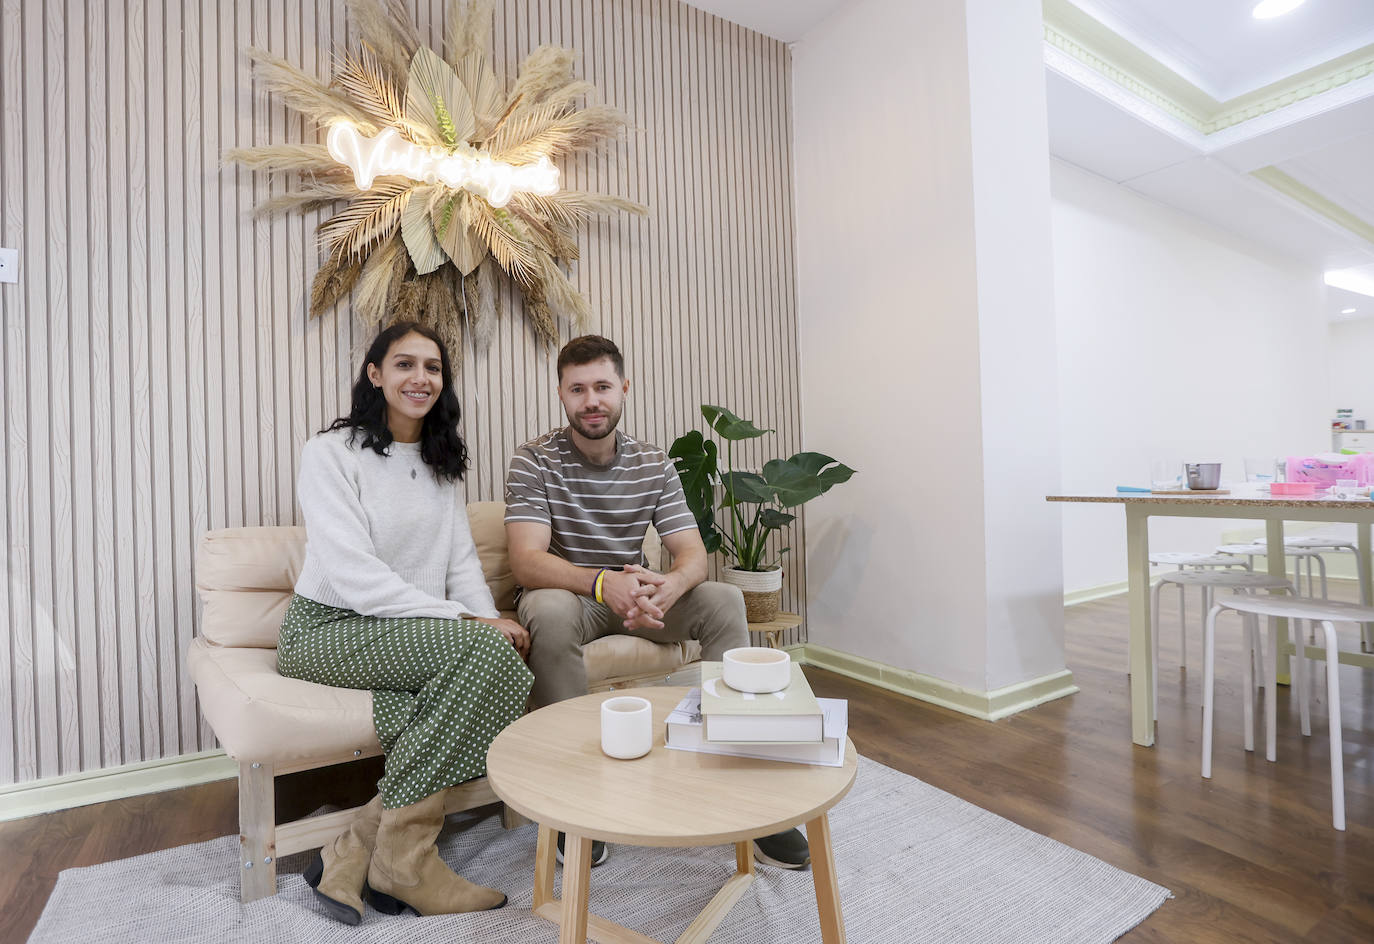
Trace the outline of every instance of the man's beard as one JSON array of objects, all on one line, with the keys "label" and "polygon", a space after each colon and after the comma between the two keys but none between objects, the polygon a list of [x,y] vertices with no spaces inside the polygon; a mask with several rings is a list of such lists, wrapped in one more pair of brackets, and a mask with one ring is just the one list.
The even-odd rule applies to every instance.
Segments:
[{"label": "man's beard", "polygon": [[615,430],[621,417],[621,410],[613,413],[605,412],[606,421],[600,430],[591,430],[584,426],[580,416],[569,416],[569,422],[573,429],[586,439],[596,441],[611,435]]}]

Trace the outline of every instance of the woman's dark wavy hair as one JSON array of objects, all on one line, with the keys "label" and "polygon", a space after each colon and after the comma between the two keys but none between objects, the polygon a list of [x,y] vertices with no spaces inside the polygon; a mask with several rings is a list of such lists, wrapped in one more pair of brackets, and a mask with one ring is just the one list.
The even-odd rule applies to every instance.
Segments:
[{"label": "woman's dark wavy hair", "polygon": [[380,370],[392,344],[412,331],[433,341],[438,347],[441,357],[442,389],[434,406],[423,419],[420,441],[422,459],[444,478],[460,481],[468,467],[468,450],[457,429],[461,416],[461,408],[453,387],[451,363],[445,344],[432,329],[414,321],[401,321],[384,328],[372,342],[366,353],[353,389],[350,414],[337,419],[322,432],[350,428],[349,445],[360,435],[362,448],[370,448],[379,455],[388,456],[393,437],[387,423],[387,406],[384,394],[368,377],[367,365],[375,364]]}]

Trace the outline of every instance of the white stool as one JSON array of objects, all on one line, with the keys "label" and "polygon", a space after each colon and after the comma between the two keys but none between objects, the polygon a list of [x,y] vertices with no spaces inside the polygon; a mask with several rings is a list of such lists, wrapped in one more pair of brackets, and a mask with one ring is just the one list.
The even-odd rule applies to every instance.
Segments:
[{"label": "white stool", "polygon": [[[1204,642],[1205,649],[1202,759],[1201,772],[1204,778],[1211,779],[1214,681],[1214,637],[1216,616],[1224,609],[1231,609],[1246,615],[1245,632],[1254,634],[1259,615],[1271,617],[1268,667],[1271,694],[1277,677],[1277,648],[1272,619],[1309,620],[1320,622],[1325,638],[1333,827],[1339,830],[1345,830],[1345,821],[1339,683],[1339,657],[1334,622],[1362,623],[1374,620],[1374,608],[1336,602],[1272,595],[1236,595],[1220,599],[1210,610],[1206,620]],[[1303,736],[1310,736],[1310,720],[1307,694],[1305,644],[1298,642],[1293,677],[1299,701]],[[1271,697],[1266,700],[1266,759],[1272,762],[1276,759],[1276,699]],[[1246,750],[1253,750],[1253,688],[1247,677],[1245,686]],[[1250,661],[1246,659],[1246,675],[1250,675]]]},{"label": "white stool", "polygon": [[[1194,570],[1163,574],[1152,588],[1152,664],[1154,668],[1152,694],[1157,715],[1157,706],[1159,630],[1159,596],[1162,586],[1166,583],[1177,585],[1181,594],[1189,587],[1199,587],[1202,593],[1204,614],[1212,607],[1212,593],[1215,588],[1231,589],[1238,593],[1274,589],[1295,593],[1292,584],[1285,578],[1245,571]],[[1252,656],[1257,650],[1252,639],[1250,649]],[[1187,665],[1181,654],[1180,665]]]},{"label": "white stool", "polygon": [[[1305,561],[1307,568],[1308,597],[1315,598],[1316,596],[1311,565],[1314,559],[1320,571],[1321,600],[1327,600],[1327,579],[1325,563],[1320,553],[1309,548],[1290,546],[1285,542],[1284,556],[1292,559],[1293,585],[1301,590],[1302,565]],[[1244,556],[1252,568],[1254,556],[1267,556],[1268,549],[1266,544],[1258,542],[1250,544],[1231,544],[1219,546],[1216,550],[1217,554],[1226,555]]]},{"label": "white stool", "polygon": [[[1369,606],[1374,602],[1371,598],[1370,589],[1366,584],[1364,570],[1358,545],[1347,540],[1333,537],[1307,536],[1296,536],[1283,539],[1286,546],[1318,551],[1348,552],[1355,557],[1357,577],[1359,581],[1360,599],[1363,605]],[[1362,646],[1365,651],[1374,651],[1374,624],[1367,623],[1362,626]]]},{"label": "white stool", "polygon": [[[1179,572],[1186,572],[1184,568],[1207,569],[1225,568],[1229,569],[1238,567],[1247,571],[1251,569],[1249,564],[1232,555],[1202,552],[1179,552],[1163,551],[1150,553],[1149,561],[1152,566],[1176,566]],[[1186,586],[1179,582],[1180,665],[1186,665]],[[1153,586],[1152,616],[1157,648],[1159,584]],[[1204,615],[1208,607],[1207,590],[1203,586],[1201,611]]]}]

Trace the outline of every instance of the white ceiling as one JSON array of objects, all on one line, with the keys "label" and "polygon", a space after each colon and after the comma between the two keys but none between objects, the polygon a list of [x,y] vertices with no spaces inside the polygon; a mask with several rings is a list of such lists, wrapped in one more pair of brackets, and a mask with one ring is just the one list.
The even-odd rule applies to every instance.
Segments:
[{"label": "white ceiling", "polygon": [[1220,102],[1228,100],[1323,63],[1374,42],[1374,3],[1369,0],[1309,0],[1296,10],[1277,19],[1257,20],[1249,14],[1257,0],[1071,0],[1077,7]]},{"label": "white ceiling", "polygon": [[763,34],[788,43],[794,42],[818,25],[835,10],[847,4],[850,0],[689,0],[690,5]]},{"label": "white ceiling", "polygon": [[[1100,72],[1047,43],[1045,49],[1050,148],[1054,156],[1300,262],[1326,269],[1361,268],[1374,280],[1374,153],[1374,74],[1207,134],[1148,103]],[[1141,54],[1136,63],[1151,61],[1218,102],[1226,102],[1374,44],[1374,0],[1309,0],[1291,14],[1267,21],[1254,20],[1250,12],[1257,0],[1066,0]],[[786,42],[798,40],[851,0],[690,0],[694,6]],[[1330,318],[1374,316],[1374,299],[1330,288]],[[1281,190],[1251,174],[1273,175],[1266,167],[1283,173],[1293,184]],[[1357,306],[1357,315],[1340,315],[1340,311]],[[1048,12],[1059,0],[1045,0]]]}]

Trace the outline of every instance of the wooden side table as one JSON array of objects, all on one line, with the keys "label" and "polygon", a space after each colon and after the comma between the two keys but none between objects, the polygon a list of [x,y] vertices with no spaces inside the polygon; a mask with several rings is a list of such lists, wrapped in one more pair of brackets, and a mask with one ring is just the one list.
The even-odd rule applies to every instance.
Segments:
[{"label": "wooden side table", "polygon": [[768,646],[772,648],[779,648],[782,634],[801,625],[803,619],[797,614],[793,613],[780,612],[773,620],[748,623],[748,628],[751,633],[762,633],[766,634]]},{"label": "wooden side table", "polygon": [[[499,734],[488,751],[488,782],[496,794],[518,812],[539,823],[533,886],[533,911],[559,925],[559,944],[583,944],[589,938],[605,944],[656,944],[653,939],[587,912],[592,838],[643,846],[734,845],[736,872],[678,939],[677,944],[702,944],[754,880],[751,839],[805,823],[823,944],[844,944],[845,935],[827,811],[848,792],[856,777],[857,759],[852,742],[847,742],[844,767],[832,768],[665,749],[664,720],[687,691],[680,687],[653,687],[614,693],[644,697],[653,704],[654,744],[648,755],[632,760],[609,759],[600,749],[600,705],[610,694],[590,694],[547,706],[518,719]],[[566,832],[562,900],[553,898],[556,832]]]}]

